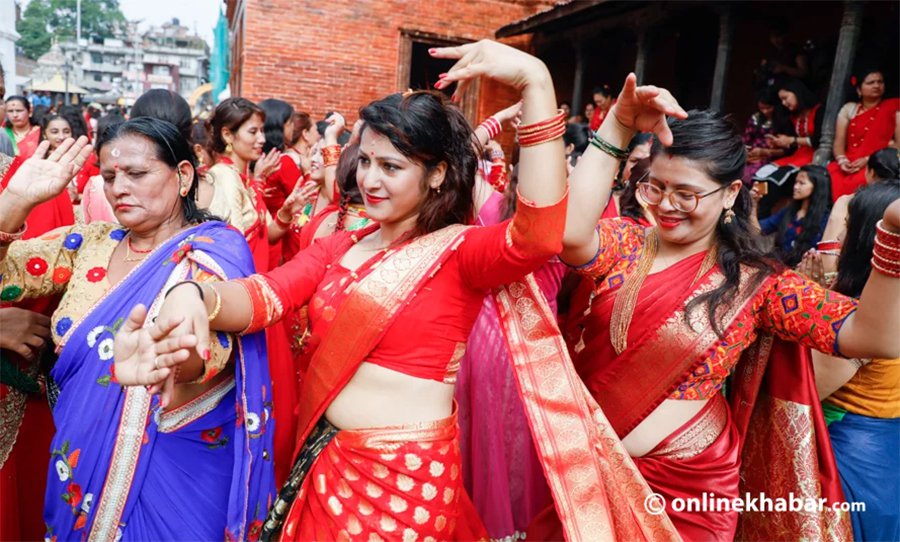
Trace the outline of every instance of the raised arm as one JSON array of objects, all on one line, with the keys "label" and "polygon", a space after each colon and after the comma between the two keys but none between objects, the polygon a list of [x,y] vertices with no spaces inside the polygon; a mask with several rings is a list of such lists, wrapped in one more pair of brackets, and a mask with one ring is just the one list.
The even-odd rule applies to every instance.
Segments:
[{"label": "raised arm", "polygon": [[612,185],[621,160],[626,158],[623,151],[636,131],[655,132],[664,145],[672,144],[672,136],[666,121],[666,114],[685,119],[687,114],[667,90],[651,86],[637,86],[635,74],[629,74],[615,105],[596,133],[594,139],[578,162],[569,179],[570,198],[561,258],[569,264],[580,265],[590,261],[597,253],[599,246],[599,238],[595,230],[603,210],[609,199]]},{"label": "raised arm", "polygon": [[[522,94],[522,125],[529,125],[548,120],[557,114],[555,93],[551,77],[545,64],[540,60],[520,50],[490,40],[484,40],[456,47],[439,48],[430,50],[431,55],[438,58],[458,59],[455,65],[434,85],[440,90],[455,82],[459,82],[455,97],[459,97],[471,79],[486,76],[517,89]],[[559,202],[566,192],[566,172],[564,150],[561,137],[535,145],[521,147],[520,152],[518,194],[538,206],[546,206]]]}]

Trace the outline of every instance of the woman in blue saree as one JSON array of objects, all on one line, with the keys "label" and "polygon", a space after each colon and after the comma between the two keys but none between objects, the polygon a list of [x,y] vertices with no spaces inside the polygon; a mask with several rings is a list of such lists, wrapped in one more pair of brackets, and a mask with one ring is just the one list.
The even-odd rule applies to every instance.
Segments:
[{"label": "woman in blue saree", "polygon": [[255,539],[273,493],[271,391],[262,334],[237,338],[221,333],[195,370],[173,376],[163,402],[144,387],[120,387],[113,366],[113,337],[135,305],[144,305],[153,318],[169,286],[186,279],[209,283],[253,274],[252,258],[242,234],[198,210],[194,201],[197,184],[193,152],[173,124],[156,119],[138,118],[109,129],[101,137],[97,145],[106,194],[121,224],[98,223],[55,230],[35,240],[15,240],[29,210],[65,188],[70,170],[79,168],[90,150],[85,141],[67,142],[45,160],[43,147],[19,170],[0,197],[0,295],[4,302],[62,292],[62,299],[50,325],[59,358],[47,377],[57,432],[53,439],[44,509],[48,540]]}]

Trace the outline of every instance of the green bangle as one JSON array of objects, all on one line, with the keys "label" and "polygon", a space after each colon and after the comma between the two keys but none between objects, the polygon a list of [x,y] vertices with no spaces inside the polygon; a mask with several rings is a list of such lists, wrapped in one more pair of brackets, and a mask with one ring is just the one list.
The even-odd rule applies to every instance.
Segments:
[{"label": "green bangle", "polygon": [[590,142],[595,147],[618,160],[624,160],[628,158],[628,152],[613,145],[602,138],[597,131],[595,132],[593,137]]}]

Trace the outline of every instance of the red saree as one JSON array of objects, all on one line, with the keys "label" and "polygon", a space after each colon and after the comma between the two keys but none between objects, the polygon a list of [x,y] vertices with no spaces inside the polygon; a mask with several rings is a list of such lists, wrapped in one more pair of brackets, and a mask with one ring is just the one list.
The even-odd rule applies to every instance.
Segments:
[{"label": "red saree", "polygon": [[24,160],[29,158],[33,155],[40,143],[41,139],[41,130],[39,126],[33,126],[25,137],[17,141],[13,129],[8,127],[7,131],[11,141],[16,145],[16,156],[20,157]]},{"label": "red saree", "polygon": [[[745,349],[734,379],[730,410],[726,408],[718,391],[699,414],[635,462],[652,489],[666,498],[698,498],[711,491],[716,497],[735,498],[748,492],[757,497],[762,492],[773,498],[794,495],[826,498],[831,502],[843,500],[811,373],[811,365],[796,357],[783,356],[784,349],[770,350],[773,339],[763,335],[752,344],[726,342],[716,335],[702,307],[685,320],[684,301],[713,288],[723,279],[716,268],[695,279],[705,254],[697,254],[645,279],[638,295],[628,334],[628,347],[617,356],[607,330],[618,288],[605,291],[596,297],[586,326],[594,331],[576,360],[576,368],[621,438],[628,434],[693,374],[707,366],[705,362],[718,347]],[[739,539],[795,539],[799,537],[828,538],[849,532],[849,516],[784,513],[773,519],[772,515],[743,513],[740,525],[735,512],[699,511],[677,511],[670,508],[666,511],[684,540],[731,540],[737,530]],[[721,313],[719,323],[723,330],[749,325],[745,319],[760,289],[744,277],[734,302]],[[763,380],[767,365],[774,374]],[[605,280],[622,282],[622,277],[612,276]],[[776,427],[782,438],[771,439]]]},{"label": "red saree", "polygon": [[[900,107],[900,99],[896,98],[882,100],[879,105],[871,109],[858,113],[851,119],[847,128],[845,155],[851,162],[863,157],[867,157],[873,153],[888,146],[894,136],[897,111]],[[828,169],[832,182],[832,198],[836,201],[840,196],[854,193],[857,189],[865,184],[865,167],[853,174],[846,174],[841,171],[839,164],[835,161],[828,165]]]},{"label": "red saree", "polygon": [[793,118],[794,130],[796,137],[801,138],[809,137],[813,146],[800,145],[793,154],[784,157],[774,161],[778,166],[791,165],[799,167],[812,163],[815,151],[817,147],[817,136],[813,135],[817,133],[816,119],[817,113],[822,104],[817,104],[808,110],[805,114],[801,114]]}]

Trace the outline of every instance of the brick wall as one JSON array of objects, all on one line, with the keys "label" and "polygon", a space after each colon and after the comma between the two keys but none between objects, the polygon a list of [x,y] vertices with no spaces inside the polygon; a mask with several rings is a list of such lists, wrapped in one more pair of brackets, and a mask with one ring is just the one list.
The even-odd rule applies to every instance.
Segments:
[{"label": "brick wall", "polygon": [[[553,3],[548,0],[383,0],[375,2],[356,0],[246,0],[240,48],[232,53],[240,80],[232,82],[233,93],[256,101],[273,97],[283,99],[319,119],[329,110],[342,111],[351,123],[356,118],[359,107],[377,98],[405,88],[400,81],[406,60],[403,56],[410,47],[404,45],[405,33],[422,33],[451,41],[490,38],[499,27],[547,8]],[[490,83],[482,85],[478,96],[469,99],[467,110],[479,119],[515,101],[516,96],[509,90]],[[530,44],[530,37],[512,39],[508,43],[527,49]]]}]

